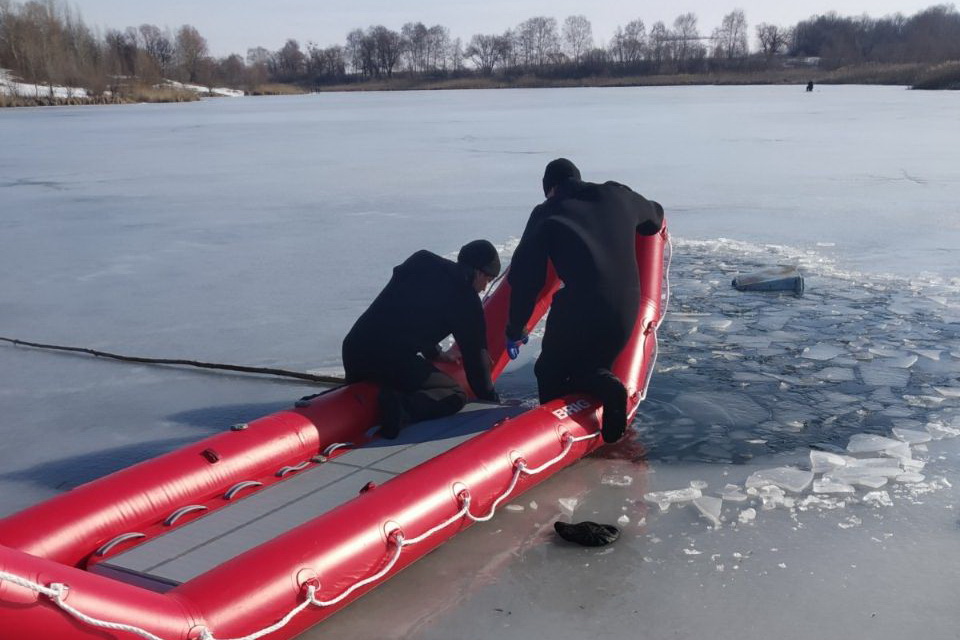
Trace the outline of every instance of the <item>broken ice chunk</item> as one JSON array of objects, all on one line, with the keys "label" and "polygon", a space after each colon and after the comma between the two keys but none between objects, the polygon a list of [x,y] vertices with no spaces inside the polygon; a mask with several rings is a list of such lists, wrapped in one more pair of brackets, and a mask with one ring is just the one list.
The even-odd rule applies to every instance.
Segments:
[{"label": "broken ice chunk", "polygon": [[960,387],[943,387],[935,386],[933,389],[943,396],[947,398],[960,398]]},{"label": "broken ice chunk", "polygon": [[874,477],[867,476],[852,479],[853,483],[864,487],[876,489],[885,486],[888,482],[888,478],[878,476]]},{"label": "broken ice chunk", "polygon": [[795,493],[801,492],[809,486],[813,479],[813,472],[801,470],[791,467],[781,467],[777,468],[756,471],[746,480],[746,486],[759,488],[769,485],[773,485]]},{"label": "broken ice chunk", "polygon": [[855,380],[855,376],[852,369],[841,367],[827,367],[819,371],[818,371],[813,374],[817,379],[832,382],[850,382]]},{"label": "broken ice chunk", "polygon": [[823,343],[819,343],[811,347],[804,348],[800,356],[812,360],[824,361],[832,359],[844,353],[845,350],[834,345]]},{"label": "broken ice chunk", "polygon": [[747,508],[740,513],[738,517],[739,522],[744,524],[755,520],[757,515],[756,510],[752,508]]},{"label": "broken ice chunk", "polygon": [[892,366],[884,363],[870,362],[857,365],[864,383],[871,386],[886,387],[894,387],[899,388],[906,387],[909,382],[910,376],[909,370]]},{"label": "broken ice chunk", "polygon": [[742,492],[740,486],[733,484],[727,484],[721,492],[721,499],[734,502],[743,502],[747,500],[748,496]]},{"label": "broken ice chunk", "polygon": [[633,481],[632,477],[627,475],[605,474],[601,476],[601,484],[606,486],[627,487],[631,486]]},{"label": "broken ice chunk", "polygon": [[913,472],[906,472],[895,477],[896,481],[901,483],[912,484],[920,483],[924,481],[926,477],[922,474]]},{"label": "broken ice chunk", "polygon": [[931,423],[926,426],[928,432],[930,433],[933,440],[938,440],[960,436],[960,429],[942,424],[935,423]]},{"label": "broken ice chunk", "polygon": [[722,507],[722,499],[717,497],[707,496],[701,496],[693,500],[693,503],[702,515],[710,521],[715,526],[719,526],[721,522],[720,516]]},{"label": "broken ice chunk", "polygon": [[671,504],[686,502],[691,501],[702,496],[701,490],[691,487],[682,489],[659,491],[645,494],[644,499],[648,502],[658,505],[662,511],[668,510]]},{"label": "broken ice chunk", "polygon": [[759,488],[758,493],[762,503],[763,510],[770,510],[780,506],[792,506],[792,501],[788,502],[786,495],[780,487],[773,485],[768,485]]},{"label": "broken ice chunk", "polygon": [[847,464],[847,457],[825,451],[811,450],[810,453],[811,469],[813,473],[824,473],[843,466]]},{"label": "broken ice chunk", "polygon": [[630,519],[627,515],[622,515],[618,518],[617,522],[621,527],[625,526],[630,523]]},{"label": "broken ice chunk", "polygon": [[916,444],[928,442],[932,439],[932,437],[929,432],[895,427],[892,430],[893,435],[900,440],[909,444]]},{"label": "broken ice chunk", "polygon": [[851,485],[833,478],[826,476],[824,478],[814,480],[813,485],[813,491],[816,493],[839,493],[843,494],[856,492],[855,487]]},{"label": "broken ice chunk", "polygon": [[847,446],[847,450],[853,453],[872,453],[879,452],[896,457],[911,457],[909,446],[907,443],[882,436],[870,434],[856,434],[850,438]]},{"label": "broken ice chunk", "polygon": [[514,504],[510,504],[505,507],[507,511],[516,512],[520,512],[524,511],[525,507],[522,505]]},{"label": "broken ice chunk", "polygon": [[572,516],[579,502],[577,498],[560,498],[558,501],[562,512],[569,517]]},{"label": "broken ice chunk", "polygon": [[892,506],[893,504],[892,500],[886,491],[873,491],[866,493],[863,497],[863,502],[869,505],[876,506]]}]

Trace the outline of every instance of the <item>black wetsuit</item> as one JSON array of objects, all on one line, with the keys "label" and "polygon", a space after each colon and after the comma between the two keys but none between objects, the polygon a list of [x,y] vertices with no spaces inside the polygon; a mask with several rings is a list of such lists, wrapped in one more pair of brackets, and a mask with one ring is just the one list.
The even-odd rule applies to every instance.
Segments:
[{"label": "black wetsuit", "polygon": [[555,194],[533,210],[512,260],[508,278],[512,289],[507,336],[512,339],[521,338],[545,279],[548,257],[553,264],[564,285],[554,297],[548,318],[540,356],[535,368],[542,403],[571,392],[584,390],[584,379],[609,369],[631,336],[637,318],[640,294],[635,245],[635,234],[652,235],[662,229],[663,207],[618,183],[597,184],[569,179],[558,184]]},{"label": "black wetsuit", "polygon": [[347,381],[371,380],[401,392],[403,407],[412,422],[454,414],[464,406],[468,395],[451,377],[441,372],[428,361],[439,354],[439,342],[452,333],[459,347],[468,381],[478,399],[498,400],[491,381],[489,356],[487,351],[485,321],[481,300],[472,285],[473,270],[422,249],[396,267],[388,284],[354,325],[343,342],[342,355]]}]

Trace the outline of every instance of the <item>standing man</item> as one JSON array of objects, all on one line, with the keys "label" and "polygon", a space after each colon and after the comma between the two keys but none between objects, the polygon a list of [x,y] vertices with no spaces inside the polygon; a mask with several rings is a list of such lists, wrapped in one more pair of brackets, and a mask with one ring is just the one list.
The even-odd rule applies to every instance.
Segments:
[{"label": "standing man", "polygon": [[549,258],[564,285],[554,297],[546,325],[541,352],[535,366],[541,404],[575,391],[595,395],[604,404],[602,434],[605,442],[615,442],[623,436],[626,426],[626,389],[610,368],[630,337],[637,319],[640,291],[635,244],[635,235],[655,235],[662,227],[664,208],[616,182],[598,184],[582,181],[578,168],[570,161],[561,157],[547,164],[542,183],[546,200],[533,210],[512,260],[508,278],[512,289],[507,336],[508,351],[513,358],[526,340],[525,328],[545,279]]},{"label": "standing man", "polygon": [[491,380],[491,362],[487,350],[484,312],[479,295],[500,272],[500,260],[495,247],[487,240],[476,240],[462,246],[456,263],[425,250],[418,251],[393,270],[392,278],[371,305],[356,322],[343,342],[342,355],[347,382],[369,380],[380,384],[381,436],[393,440],[405,424],[455,414],[465,405],[468,394],[453,378],[438,369],[430,362],[444,357],[438,343],[452,333],[460,350],[467,379],[476,397],[482,400],[499,401]]}]

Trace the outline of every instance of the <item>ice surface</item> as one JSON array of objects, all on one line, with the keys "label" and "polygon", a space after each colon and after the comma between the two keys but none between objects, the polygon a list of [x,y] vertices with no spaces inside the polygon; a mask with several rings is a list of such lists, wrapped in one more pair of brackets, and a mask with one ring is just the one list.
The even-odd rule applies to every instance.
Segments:
[{"label": "ice surface", "polygon": [[694,505],[704,517],[710,521],[715,526],[719,526],[721,523],[722,499],[717,497],[709,496],[701,496],[693,500]]},{"label": "ice surface", "polygon": [[746,488],[757,488],[772,485],[782,488],[794,493],[799,493],[805,490],[813,480],[813,472],[790,467],[780,467],[757,471],[750,475],[746,481]]},{"label": "ice surface", "polygon": [[[952,216],[960,197],[953,151],[960,146],[954,96],[887,88],[835,86],[799,100],[793,88],[719,87],[574,90],[334,94],[101,109],[6,110],[0,123],[0,273],[0,310],[7,335],[118,351],[335,371],[343,336],[399,263],[417,248],[452,255],[465,240],[486,236],[500,246],[519,236],[560,122],[581,119],[592,123],[567,141],[588,179],[621,179],[667,207],[674,247],[672,309],[732,320],[733,340],[704,324],[705,341],[681,347],[669,328],[690,329],[696,323],[668,322],[660,331],[659,367],[637,423],[653,476],[635,479],[632,491],[668,476],[661,487],[685,487],[689,478],[741,483],[756,468],[789,464],[779,455],[897,425],[897,414],[953,427],[958,372],[957,294],[960,230]],[[786,513],[764,514],[754,526],[702,534],[702,556],[655,552],[681,541],[693,511],[649,519],[650,538],[622,541],[656,564],[594,563],[582,585],[608,610],[594,636],[634,636],[638,606],[650,637],[668,637],[680,619],[690,636],[799,637],[809,610],[825,611],[821,630],[863,630],[864,593],[884,624],[869,626],[874,640],[891,640],[911,629],[929,638],[953,637],[957,577],[934,569],[954,537],[937,533],[955,519],[953,494],[936,480],[889,489],[893,501],[916,495],[926,502],[878,521],[873,512],[863,518],[864,535],[843,535],[836,523],[851,513],[801,517],[792,530]],[[0,354],[0,402],[4,410],[0,497],[5,514],[45,498],[71,479],[85,480],[205,435],[222,424],[253,419],[309,391],[276,385],[100,364],[88,369],[70,359],[11,349]],[[583,612],[551,607],[557,592],[523,589],[525,582],[560,583],[581,565],[559,559],[536,567],[497,559],[522,553],[531,536],[525,515],[507,514],[491,547],[475,548],[478,536],[455,541],[370,594],[388,614],[373,634],[346,627],[346,636],[450,638],[489,618],[492,600],[529,596],[533,610],[549,610],[560,635],[580,624]],[[808,299],[729,296],[729,274],[787,260],[810,273]],[[571,497],[620,465],[598,457],[573,467],[527,494],[555,510],[557,494]],[[720,583],[685,563],[735,549],[781,547],[784,559],[759,553]],[[534,352],[512,364],[497,386],[535,405]],[[727,603],[756,600],[792,589],[810,596],[745,617]],[[956,442],[932,443],[927,477],[955,476]],[[659,598],[664,582],[641,578],[655,568],[681,593],[696,593],[706,615],[689,615],[689,599]],[[803,346],[851,342],[849,352],[823,362],[797,356]],[[889,530],[915,542],[914,554],[897,553],[868,539]],[[505,640],[529,636],[531,624],[515,622],[495,628]],[[824,366],[852,369],[857,381],[815,377]],[[860,384],[867,356],[887,384]],[[637,161],[637,146],[652,139],[662,154]],[[792,568],[786,581],[764,573],[782,560]],[[908,371],[885,361],[911,354],[921,357]],[[434,580],[449,559],[467,568]],[[625,498],[619,491],[595,491],[588,500]],[[192,380],[199,393],[181,393],[176,378]],[[625,589],[608,596],[609,569]],[[918,623],[908,615],[913,600],[925,604]],[[821,552],[844,560],[836,564],[810,562]],[[730,429],[750,432],[748,439],[723,439]],[[946,413],[921,398],[943,396]],[[824,392],[854,396],[852,401],[825,399]],[[938,363],[917,350],[943,350]],[[671,430],[684,417],[691,420],[681,435]],[[716,162],[734,148],[738,163]],[[927,272],[920,287],[903,279]],[[695,393],[703,403],[674,402]],[[730,477],[703,472],[700,461]],[[411,583],[436,590],[425,598]],[[780,406],[790,404],[791,418],[781,419]]]}]

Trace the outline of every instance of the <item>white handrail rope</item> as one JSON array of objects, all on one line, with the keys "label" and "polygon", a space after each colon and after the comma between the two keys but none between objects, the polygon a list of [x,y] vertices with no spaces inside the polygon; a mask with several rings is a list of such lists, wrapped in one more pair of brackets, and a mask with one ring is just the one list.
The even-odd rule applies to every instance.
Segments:
[{"label": "white handrail rope", "polygon": [[404,545],[404,540],[402,534],[398,532],[389,538],[394,544],[394,554],[382,570],[354,584],[338,596],[328,601],[324,601],[318,600],[308,593],[308,602],[321,607],[332,606],[342,601],[355,591],[360,588],[378,580],[387,574],[399,560],[400,554]]},{"label": "white handrail rope", "polygon": [[444,522],[434,527],[417,537],[402,541],[402,546],[409,546],[420,542],[456,522],[469,513],[470,499],[470,495],[463,495],[463,506],[459,511]]},{"label": "white handrail rope", "polygon": [[55,589],[49,588],[16,575],[0,570],[0,582],[7,581],[17,585],[31,590],[52,598],[58,593]]},{"label": "white handrail rope", "polygon": [[[316,587],[312,585],[307,585],[307,598],[289,612],[275,624],[248,635],[241,638],[230,639],[233,640],[255,640],[269,634],[279,630],[287,625],[293,618],[304,610],[313,602],[313,594]],[[217,640],[213,633],[207,629],[204,629],[199,640]]]},{"label": "white handrail rope", "polygon": [[496,509],[499,505],[515,488],[521,474],[521,468],[520,464],[515,464],[513,473],[508,487],[493,503],[488,514],[484,516],[474,516],[471,512],[467,511],[466,515],[475,522],[485,522],[491,520],[495,513]]}]

